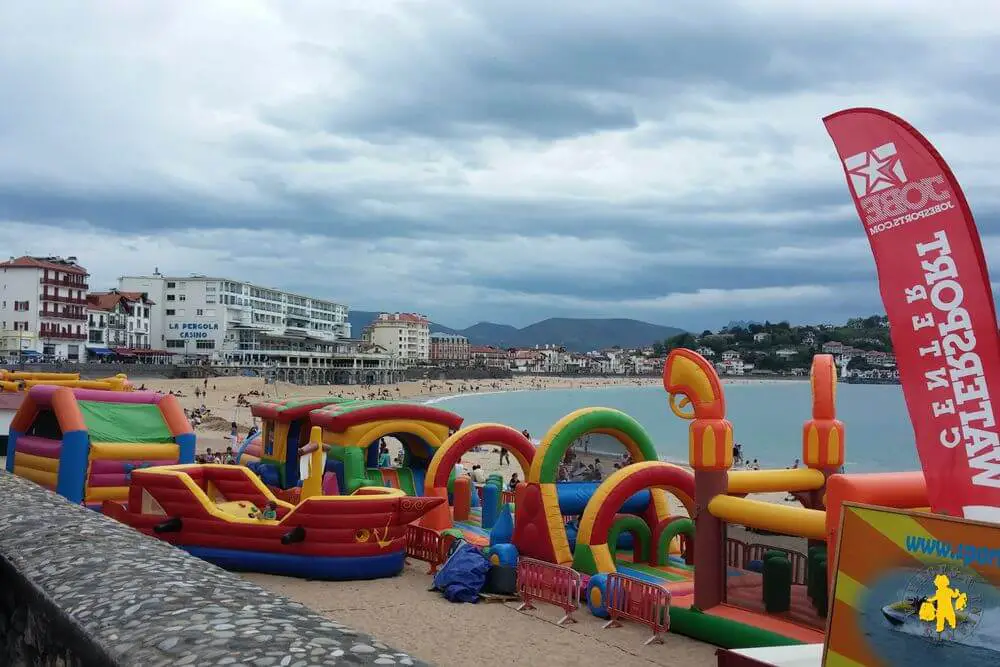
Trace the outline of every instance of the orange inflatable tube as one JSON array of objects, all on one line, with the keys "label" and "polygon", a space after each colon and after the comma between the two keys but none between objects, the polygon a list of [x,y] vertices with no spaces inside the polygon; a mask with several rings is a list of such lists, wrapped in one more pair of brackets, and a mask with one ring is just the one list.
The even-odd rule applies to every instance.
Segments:
[{"label": "orange inflatable tube", "polygon": [[[900,509],[924,508],[929,504],[925,478],[921,471],[904,472],[834,475],[828,479],[825,502],[826,508],[826,525],[827,543],[836,548],[842,513],[842,506],[845,501],[862,503]],[[828,558],[828,576],[831,582],[835,564],[835,558]]]}]

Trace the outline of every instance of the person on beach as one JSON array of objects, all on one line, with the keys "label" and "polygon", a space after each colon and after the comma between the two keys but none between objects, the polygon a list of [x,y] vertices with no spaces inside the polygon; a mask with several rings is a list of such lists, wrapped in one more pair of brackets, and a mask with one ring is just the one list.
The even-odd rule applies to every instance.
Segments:
[{"label": "person on beach", "polygon": [[380,440],[379,454],[378,459],[378,468],[387,468],[391,467],[391,457],[386,443],[382,440]]},{"label": "person on beach", "polygon": [[234,465],[236,462],[235,458],[235,454],[232,446],[228,446],[226,450],[225,454],[223,458],[223,463],[230,465]]},{"label": "person on beach", "polygon": [[501,447],[499,454],[499,462],[500,466],[509,465],[510,463],[510,456],[508,450],[505,448]]},{"label": "person on beach", "polygon": [[508,484],[508,489],[510,492],[514,492],[520,482],[519,478],[518,473],[514,472],[511,477]]},{"label": "person on beach", "polygon": [[477,484],[484,484],[487,480],[485,473],[482,468],[479,464],[474,464],[472,468],[471,477],[473,482]]},{"label": "person on beach", "polygon": [[231,424],[230,438],[234,444],[238,441],[238,425],[234,420]]}]

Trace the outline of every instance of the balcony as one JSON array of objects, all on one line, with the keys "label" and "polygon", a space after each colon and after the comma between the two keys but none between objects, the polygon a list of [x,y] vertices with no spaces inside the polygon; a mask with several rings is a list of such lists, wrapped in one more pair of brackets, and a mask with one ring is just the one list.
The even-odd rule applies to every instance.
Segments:
[{"label": "balcony", "polygon": [[87,321],[87,314],[82,312],[81,313],[63,312],[47,309],[43,309],[39,311],[40,317],[44,318],[61,319],[77,321]]},{"label": "balcony", "polygon": [[45,285],[68,287],[85,290],[89,289],[86,281],[69,279],[65,278],[45,277],[43,276],[40,280],[40,284]]},{"label": "balcony", "polygon": [[85,298],[79,298],[45,293],[43,292],[40,296],[40,300],[44,301],[80,305],[85,305],[87,302]]},{"label": "balcony", "polygon": [[42,327],[39,332],[39,337],[45,339],[85,340],[89,337],[87,333],[75,333],[68,331],[61,331],[57,329]]}]

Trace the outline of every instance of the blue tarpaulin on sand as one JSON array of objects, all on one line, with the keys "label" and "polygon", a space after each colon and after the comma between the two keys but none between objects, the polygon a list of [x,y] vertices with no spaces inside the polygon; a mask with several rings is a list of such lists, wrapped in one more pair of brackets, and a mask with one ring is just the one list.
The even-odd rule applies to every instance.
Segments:
[{"label": "blue tarpaulin on sand", "polygon": [[479,549],[475,546],[462,543],[444,564],[435,576],[433,582],[434,588],[442,592],[445,598],[453,602],[477,602],[479,594],[484,587],[489,566],[489,562]]}]

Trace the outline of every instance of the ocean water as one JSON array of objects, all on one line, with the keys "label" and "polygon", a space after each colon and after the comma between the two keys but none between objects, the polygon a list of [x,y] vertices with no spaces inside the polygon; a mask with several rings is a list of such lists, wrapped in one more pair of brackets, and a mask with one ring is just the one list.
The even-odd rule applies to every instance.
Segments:
[{"label": "ocean water", "polygon": [[[549,428],[564,415],[581,407],[598,406],[620,409],[635,418],[650,434],[663,460],[687,462],[687,422],[675,417],[669,408],[665,391],[658,387],[612,387],[596,389],[525,391],[456,396],[436,400],[438,406],[462,414],[466,424],[481,422],[498,422],[529,431],[533,439],[541,439]],[[743,445],[744,455],[751,459],[757,458],[762,467],[785,467],[801,456],[803,422],[811,417],[810,383],[789,381],[724,385],[728,418],[733,423],[735,440]],[[839,384],[837,394],[837,416],[845,425],[847,470],[853,472],[875,472],[919,469],[911,426],[900,387],[895,385],[855,385]],[[614,452],[623,451],[612,439],[600,441],[601,436],[592,436],[591,450]]]}]

